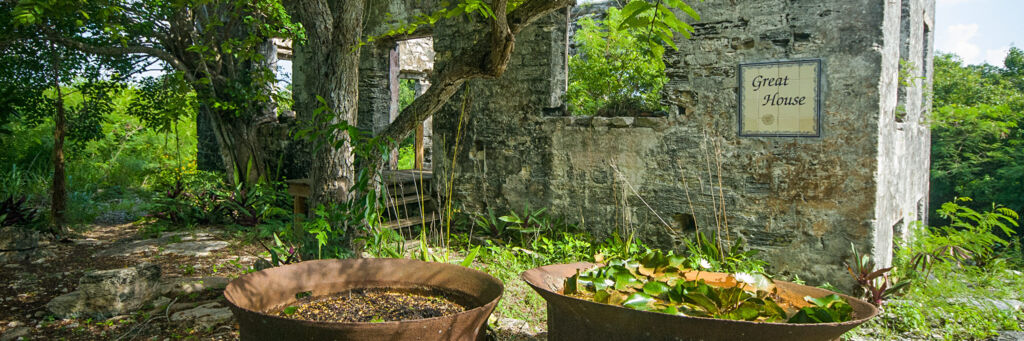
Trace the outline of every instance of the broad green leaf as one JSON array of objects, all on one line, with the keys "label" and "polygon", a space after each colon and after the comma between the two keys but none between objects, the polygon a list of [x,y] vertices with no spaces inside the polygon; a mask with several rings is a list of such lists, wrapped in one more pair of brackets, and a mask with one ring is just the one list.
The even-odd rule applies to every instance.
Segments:
[{"label": "broad green leaf", "polygon": [[688,302],[692,303],[700,307],[707,312],[711,314],[715,314],[719,311],[718,307],[713,300],[709,298],[705,295],[701,293],[689,293],[684,295]]},{"label": "broad green leaf", "polygon": [[614,286],[616,290],[625,290],[630,288],[634,288],[642,286],[642,283],[638,280],[631,274],[620,274],[615,275],[615,284]]},{"label": "broad green leaf", "polygon": [[667,294],[672,288],[664,283],[655,281],[651,281],[646,283],[643,287],[643,292],[651,296],[656,297],[663,298],[668,296]]},{"label": "broad green leaf", "polygon": [[650,309],[653,302],[654,302],[653,298],[649,295],[641,292],[637,292],[630,295],[622,304],[623,306],[639,310],[646,310]]}]

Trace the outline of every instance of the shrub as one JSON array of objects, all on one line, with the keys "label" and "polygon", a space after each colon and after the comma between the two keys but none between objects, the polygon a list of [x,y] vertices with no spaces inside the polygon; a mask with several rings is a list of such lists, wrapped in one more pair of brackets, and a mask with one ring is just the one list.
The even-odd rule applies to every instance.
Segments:
[{"label": "shrub", "polygon": [[617,30],[623,20],[619,9],[610,8],[605,19],[584,18],[578,21],[580,28],[575,34],[577,54],[569,57],[569,82],[567,96],[568,109],[573,115],[640,116],[660,110],[660,92],[667,80],[664,63],[662,59],[663,51],[658,49],[650,50],[649,45],[640,43],[639,34],[626,29]]},{"label": "shrub", "polygon": [[39,223],[38,210],[30,207],[26,204],[27,196],[22,196],[18,197],[10,196],[0,202],[0,226],[27,226],[32,227]]}]

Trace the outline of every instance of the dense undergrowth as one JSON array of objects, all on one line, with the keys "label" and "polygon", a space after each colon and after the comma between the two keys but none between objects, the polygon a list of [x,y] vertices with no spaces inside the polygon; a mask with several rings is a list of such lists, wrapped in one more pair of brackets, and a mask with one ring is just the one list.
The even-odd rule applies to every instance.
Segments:
[{"label": "dense undergrowth", "polygon": [[[138,219],[146,214],[158,175],[163,171],[194,163],[196,138],[194,121],[182,121],[175,125],[173,131],[161,132],[148,128],[136,117],[120,112],[114,112],[102,118],[100,125],[102,135],[96,139],[71,144],[67,152],[68,196],[67,219],[72,226],[90,224],[95,221],[124,222]],[[53,170],[51,160],[53,152],[53,125],[49,118],[33,124],[21,123],[9,125],[12,134],[0,134],[0,142],[5,150],[0,156],[0,193],[13,197],[26,197],[28,202],[45,214],[49,201],[48,193]]]}]

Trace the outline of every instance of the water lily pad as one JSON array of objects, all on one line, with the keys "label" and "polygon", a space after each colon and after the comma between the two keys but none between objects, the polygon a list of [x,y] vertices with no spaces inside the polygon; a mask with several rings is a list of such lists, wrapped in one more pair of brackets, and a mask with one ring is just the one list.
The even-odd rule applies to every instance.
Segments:
[{"label": "water lily pad", "polygon": [[665,297],[672,288],[666,284],[661,282],[652,281],[647,283],[643,287],[643,292],[654,297]]}]

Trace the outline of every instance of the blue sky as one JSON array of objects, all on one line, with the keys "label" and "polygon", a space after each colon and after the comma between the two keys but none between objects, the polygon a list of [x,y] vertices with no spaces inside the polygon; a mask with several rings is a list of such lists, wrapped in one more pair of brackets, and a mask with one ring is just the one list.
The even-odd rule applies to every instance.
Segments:
[{"label": "blue sky", "polygon": [[968,64],[978,64],[986,62],[1000,67],[1011,45],[1024,49],[1024,0],[937,0],[935,24],[935,48],[939,51],[956,53]]}]

